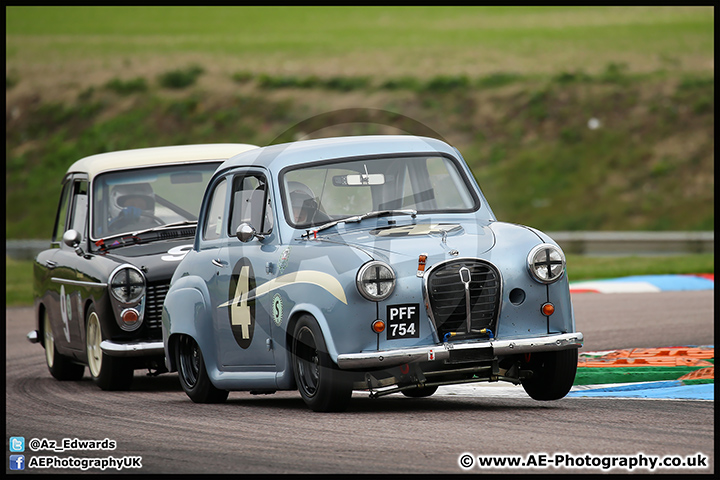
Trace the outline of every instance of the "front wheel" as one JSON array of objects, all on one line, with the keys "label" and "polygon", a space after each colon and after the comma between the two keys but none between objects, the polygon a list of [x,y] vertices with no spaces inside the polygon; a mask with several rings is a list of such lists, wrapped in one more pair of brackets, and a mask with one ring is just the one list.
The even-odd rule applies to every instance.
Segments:
[{"label": "front wheel", "polygon": [[115,391],[120,391],[129,390],[133,380],[134,370],[121,358],[109,356],[103,352],[100,346],[103,339],[102,334],[102,330],[99,317],[94,307],[91,306],[87,314],[86,327],[86,351],[89,369],[92,379],[102,390]]},{"label": "front wheel", "polygon": [[50,321],[47,312],[43,312],[42,324],[43,332],[43,345],[45,349],[45,353],[46,363],[51,374],[55,379],[63,381],[78,380],[82,379],[84,372],[84,366],[73,362],[70,358],[62,355],[58,353],[55,347],[55,343]]},{"label": "front wheel", "polygon": [[522,380],[522,386],[531,398],[542,401],[555,400],[565,397],[573,385],[576,373],[578,360],[578,349],[562,350],[563,351],[533,353],[525,367],[534,373],[530,378]]},{"label": "front wheel", "polygon": [[352,382],[336,367],[329,354],[321,330],[313,317],[306,315],[299,319],[295,327],[292,343],[292,359],[295,378],[298,389],[306,405],[314,411],[319,412],[338,412],[346,410],[352,395]]},{"label": "front wheel", "polygon": [[230,393],[226,390],[222,390],[215,387],[211,382],[207,372],[201,350],[193,338],[184,334],[179,340],[175,350],[180,382],[183,389],[193,402],[198,403],[223,403],[227,398]]}]

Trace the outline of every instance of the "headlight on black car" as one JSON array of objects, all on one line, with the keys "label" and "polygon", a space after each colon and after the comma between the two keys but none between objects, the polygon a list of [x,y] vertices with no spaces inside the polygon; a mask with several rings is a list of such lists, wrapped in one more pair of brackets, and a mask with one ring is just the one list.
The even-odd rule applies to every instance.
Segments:
[{"label": "headlight on black car", "polygon": [[144,309],[144,298],[146,290],[145,278],[142,272],[136,267],[132,265],[126,264],[115,269],[110,275],[108,285],[119,325],[123,330],[130,331],[136,330],[142,324]]},{"label": "headlight on black car", "polygon": [[359,270],[356,279],[357,288],[362,296],[367,299],[373,301],[381,301],[389,297],[393,292],[395,285],[395,274],[392,268],[384,262],[373,260],[363,265]]},{"label": "headlight on black car", "polygon": [[528,264],[528,268],[532,277],[539,282],[545,284],[554,283],[562,277],[565,271],[565,267],[566,263],[564,254],[560,248],[552,244],[544,243],[533,248],[530,252],[527,259]]},{"label": "headlight on black car", "polygon": [[128,265],[124,265],[112,272],[109,283],[110,290],[114,298],[124,304],[137,303],[145,293],[145,283],[144,276],[140,270],[133,266]]}]

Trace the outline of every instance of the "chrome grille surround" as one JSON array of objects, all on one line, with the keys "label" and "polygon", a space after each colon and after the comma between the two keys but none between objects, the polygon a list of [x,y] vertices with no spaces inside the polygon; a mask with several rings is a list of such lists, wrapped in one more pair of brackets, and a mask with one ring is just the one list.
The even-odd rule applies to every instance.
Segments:
[{"label": "chrome grille surround", "polygon": [[[423,293],[428,314],[435,328],[439,342],[448,333],[453,332],[461,334],[480,335],[480,330],[487,328],[495,332],[499,316],[500,300],[502,293],[502,281],[498,269],[489,262],[475,258],[461,258],[450,260],[434,265],[427,270],[423,277]],[[470,326],[467,321],[467,305],[470,305]],[[470,273],[470,281],[467,282],[466,268]]]}]

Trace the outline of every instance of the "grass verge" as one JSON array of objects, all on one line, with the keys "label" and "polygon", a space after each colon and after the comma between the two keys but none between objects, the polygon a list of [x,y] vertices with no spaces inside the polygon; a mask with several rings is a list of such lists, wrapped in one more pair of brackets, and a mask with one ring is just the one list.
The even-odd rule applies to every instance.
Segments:
[{"label": "grass verge", "polygon": [[616,278],[633,275],[695,274],[714,273],[714,253],[670,256],[645,256],[597,257],[577,255],[567,255],[567,272],[570,282],[599,279]]},{"label": "grass verge", "polygon": [[27,260],[15,260],[6,256],[6,306],[27,306],[32,305],[33,301],[32,285],[33,271],[33,261]]}]

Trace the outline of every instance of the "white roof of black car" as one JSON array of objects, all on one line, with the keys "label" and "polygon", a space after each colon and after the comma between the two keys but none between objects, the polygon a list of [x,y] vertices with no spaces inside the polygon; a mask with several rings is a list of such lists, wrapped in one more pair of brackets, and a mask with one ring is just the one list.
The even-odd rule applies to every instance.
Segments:
[{"label": "white roof of black car", "polygon": [[246,151],[258,148],[257,146],[248,144],[198,144],[196,145],[168,146],[136,149],[98,154],[82,158],[71,165],[67,172],[87,173],[90,179],[99,174],[106,171],[137,167],[141,167],[165,164],[212,161],[224,161],[233,156]]}]

